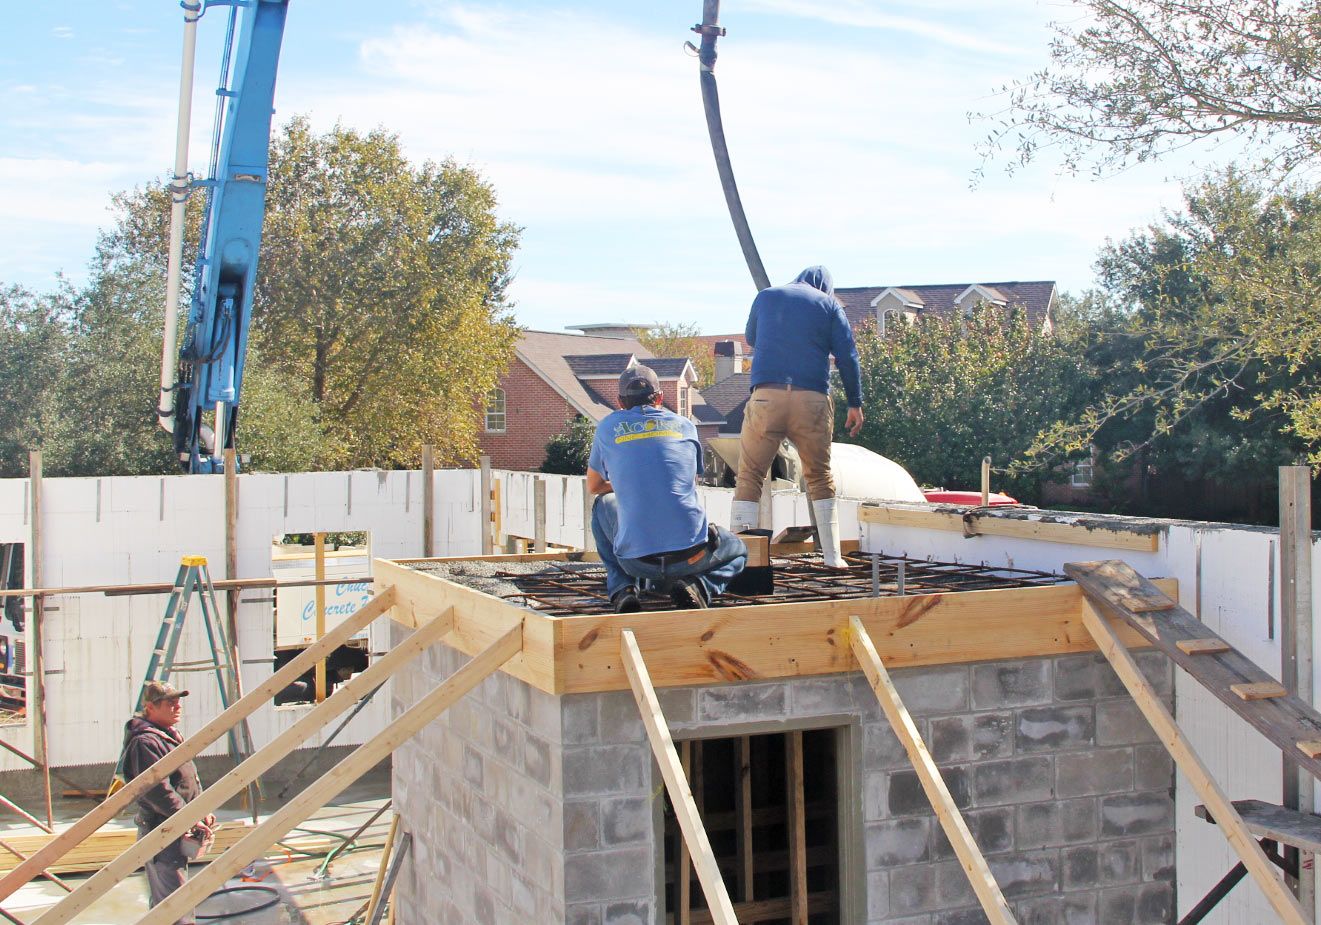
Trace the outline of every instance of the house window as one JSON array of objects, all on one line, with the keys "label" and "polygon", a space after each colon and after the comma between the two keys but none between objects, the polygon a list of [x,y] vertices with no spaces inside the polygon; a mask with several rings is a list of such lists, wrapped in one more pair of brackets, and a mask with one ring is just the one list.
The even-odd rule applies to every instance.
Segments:
[{"label": "house window", "polygon": [[690,415],[690,401],[688,388],[680,384],[677,388],[677,411],[680,416],[687,417]]},{"label": "house window", "polygon": [[1070,486],[1074,488],[1087,488],[1091,487],[1094,475],[1094,457],[1090,453],[1086,459],[1076,461],[1073,465],[1070,476]]},{"label": "house window", "polygon": [[488,400],[485,418],[485,431],[492,433],[504,433],[506,429],[506,395],[505,390],[496,387],[488,395]]},{"label": "house window", "polygon": [[881,313],[880,320],[880,334],[884,336],[888,331],[889,326],[898,322],[900,318],[904,317],[904,312],[900,309],[886,309]]}]

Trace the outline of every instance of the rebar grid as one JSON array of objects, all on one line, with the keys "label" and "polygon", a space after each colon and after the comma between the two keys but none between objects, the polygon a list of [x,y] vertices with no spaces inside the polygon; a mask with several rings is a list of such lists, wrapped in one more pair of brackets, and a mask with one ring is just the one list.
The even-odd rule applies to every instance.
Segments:
[{"label": "rebar grid", "polygon": [[[1069,581],[1068,577],[1043,571],[932,561],[885,554],[855,552],[847,554],[848,569],[827,568],[818,554],[771,557],[775,588],[772,595],[750,596],[727,591],[713,602],[714,607],[787,603],[1048,586]],[[551,616],[602,615],[612,611],[605,589],[605,569],[566,569],[553,562],[542,573],[497,572],[493,577],[518,587],[518,591],[500,596],[504,599]],[[640,594],[643,610],[667,610],[673,607],[668,596],[644,589]]]}]

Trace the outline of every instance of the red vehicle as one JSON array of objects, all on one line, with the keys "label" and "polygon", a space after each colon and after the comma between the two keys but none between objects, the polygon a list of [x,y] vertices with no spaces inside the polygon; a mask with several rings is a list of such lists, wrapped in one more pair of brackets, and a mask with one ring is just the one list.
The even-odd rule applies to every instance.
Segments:
[{"label": "red vehicle", "polygon": [[[981,495],[980,491],[933,489],[927,489],[922,492],[929,503],[943,503],[976,506],[981,506]],[[1000,493],[990,493],[988,502],[989,506],[1018,505],[1017,500],[1007,495]]]}]

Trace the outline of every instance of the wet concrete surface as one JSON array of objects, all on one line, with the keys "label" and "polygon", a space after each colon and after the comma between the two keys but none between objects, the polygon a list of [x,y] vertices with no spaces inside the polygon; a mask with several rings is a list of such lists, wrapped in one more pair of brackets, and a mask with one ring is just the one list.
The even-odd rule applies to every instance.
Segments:
[{"label": "wet concrete surface", "polygon": [[[324,856],[306,857],[276,846],[246,871],[249,876],[230,879],[224,886],[234,892],[213,895],[197,908],[198,925],[215,922],[238,925],[342,925],[368,901],[392,815],[388,810],[361,834],[353,847],[337,855],[321,878]],[[346,839],[387,802],[390,782],[388,771],[369,774],[292,833],[290,837],[332,833]],[[118,883],[83,914],[73,919],[73,925],[126,925],[137,921],[148,911],[146,880],[140,872]],[[30,923],[65,894],[52,883],[41,878],[26,885],[2,904],[5,911],[22,923]],[[61,878],[76,889],[90,875],[67,875]],[[250,820],[250,816],[238,811],[226,811],[219,818]],[[76,819],[76,811],[60,821],[66,824]],[[262,818],[280,807],[271,803]],[[6,833],[20,831],[19,827],[5,827]]]}]

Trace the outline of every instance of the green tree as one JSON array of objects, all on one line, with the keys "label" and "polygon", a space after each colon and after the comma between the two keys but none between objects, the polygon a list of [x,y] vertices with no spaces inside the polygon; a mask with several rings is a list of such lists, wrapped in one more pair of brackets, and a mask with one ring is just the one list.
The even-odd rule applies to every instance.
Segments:
[{"label": "green tree", "polygon": [[266,232],[254,315],[253,338],[262,358],[287,379],[305,384],[308,397],[318,407],[330,464],[391,466],[416,462],[425,443],[436,446],[440,461],[459,461],[475,457],[484,399],[509,364],[517,332],[504,297],[519,229],[495,217],[495,193],[474,169],[451,163],[413,165],[404,157],[397,137],[382,130],[362,134],[339,126],[322,136],[313,132],[305,119],[295,118],[273,141]]},{"label": "green tree", "polygon": [[0,404],[0,477],[23,477],[28,473],[28,451],[46,446],[58,407],[55,393],[67,360],[69,335],[67,299],[62,296],[38,296],[18,286],[0,286],[0,392],[5,398]]},{"label": "green tree", "polygon": [[714,359],[712,346],[701,337],[700,330],[696,324],[677,322],[657,323],[648,329],[638,329],[637,340],[657,357],[670,358],[687,358],[691,360],[698,377],[697,388],[704,388],[714,381]]},{"label": "green tree", "polygon": [[1317,355],[1321,345],[1321,191],[1312,188],[1270,189],[1231,172],[1211,177],[1185,189],[1185,210],[1104,249],[1097,263],[1105,301],[1118,306],[1088,348],[1090,360],[1100,372],[1103,387],[1080,416],[1047,429],[1031,452],[1038,459],[1096,444],[1119,462],[1142,455],[1148,466],[1178,472],[1186,479],[1215,479],[1225,483],[1274,479],[1274,469],[1305,451],[1321,463],[1321,396]]},{"label": "green tree", "polygon": [[[1037,332],[1020,311],[984,305],[968,317],[928,317],[916,323],[891,323],[883,336],[870,326],[857,336],[865,407],[865,426],[855,441],[904,465],[920,484],[953,488],[974,488],[980,484],[981,457],[990,454],[997,469],[1009,468],[995,484],[1024,501],[1036,500],[1049,471],[1008,467],[1023,456],[1040,430],[1077,412],[1088,381],[1087,370],[1072,342]],[[835,402],[841,418],[835,432],[842,433],[843,402]]]},{"label": "green tree", "polygon": [[1265,158],[1265,164],[1286,171],[1315,161],[1321,150],[1321,19],[1314,0],[1082,0],[1083,14],[1055,27],[1048,67],[1001,89],[1008,102],[1004,111],[981,116],[997,122],[984,148],[988,157],[1006,144],[1015,148],[1018,163],[1026,164],[1047,150],[1059,155],[1068,171],[1088,167],[1101,174],[1195,143],[1235,138]]},{"label": "green tree", "polygon": [[582,415],[577,415],[567,422],[563,431],[550,439],[546,446],[546,456],[540,468],[540,472],[553,474],[582,475],[587,471],[591,448],[595,433],[596,424]]}]

